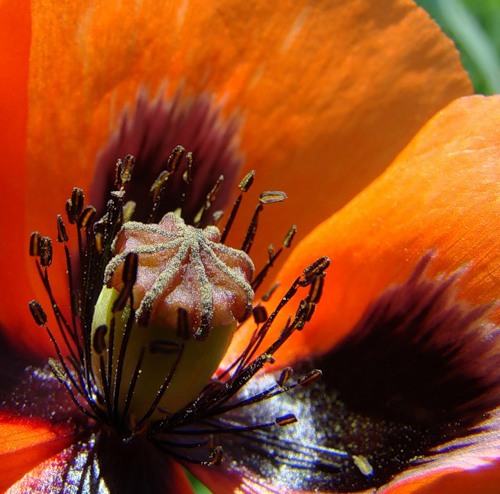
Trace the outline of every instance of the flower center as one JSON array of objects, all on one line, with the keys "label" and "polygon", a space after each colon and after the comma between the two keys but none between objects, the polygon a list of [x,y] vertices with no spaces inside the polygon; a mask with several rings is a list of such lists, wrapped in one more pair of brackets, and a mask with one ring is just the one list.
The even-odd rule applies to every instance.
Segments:
[{"label": "flower center", "polygon": [[[220,231],[213,225],[202,230],[185,224],[183,219],[173,213],[169,213],[157,224],[147,224],[131,221],[124,224],[113,244],[114,257],[107,266],[104,278],[105,283],[96,305],[92,326],[92,367],[97,378],[100,392],[118,404],[120,414],[126,414],[132,422],[150,414],[153,420],[175,412],[195,399],[214,373],[226,351],[238,322],[250,316],[254,294],[250,284],[254,269],[253,263],[247,254],[220,243]],[[111,362],[110,370],[105,362]]]},{"label": "flower center", "polygon": [[[158,223],[154,222],[158,212],[164,209],[165,185],[179,170],[180,161],[185,159],[188,173],[183,173],[187,190],[194,170],[192,156],[177,145],[151,188],[152,202],[148,223],[132,221],[136,204],[126,200],[128,186],[132,179],[135,160],[131,155],[117,162],[115,186],[101,218],[94,207],[85,205],[83,191],[75,188],[66,205],[68,220],[77,230],[78,252],[74,263],[64,220],[58,215],[58,241],[63,246],[71,296],[70,315],[66,315],[51,287],[49,269],[52,265],[52,240],[35,231],[30,239],[30,254],[34,256],[62,339],[49,327],[49,319],[38,301],[30,301],[30,309],[36,323],[45,328],[58,356],[48,361],[55,377],[67,390],[76,407],[96,424],[108,424],[123,438],[141,435],[177,458],[202,464],[215,464],[221,461],[222,449],[213,438],[219,434],[260,432],[284,427],[297,422],[294,414],[282,410],[270,420],[243,425],[228,418],[243,409],[307,385],[322,374],[315,370],[292,382],[286,369],[278,384],[241,399],[241,390],[266,365],[274,362],[273,355],[295,331],[302,331],[320,299],[328,258],[321,258],[306,268],[294,282],[270,315],[261,304],[254,305],[254,294],[281,253],[291,245],[296,229],[292,225],[279,249],[270,248],[267,262],[256,272],[249,256],[263,209],[269,204],[283,201],[287,196],[281,191],[266,191],[261,194],[239,250],[225,245],[243,197],[253,183],[255,172],[249,172],[239,184],[240,192],[221,232],[215,225],[222,218],[220,213],[208,214],[224,178],[217,179],[189,225],[182,218],[182,196],[175,211],[165,214]],[[235,331],[251,314],[255,325],[247,346],[227,369],[217,370]],[[292,300],[298,301],[295,316],[288,321],[268,348],[260,348],[278,314]],[[197,448],[192,447],[192,434],[203,436]]]}]

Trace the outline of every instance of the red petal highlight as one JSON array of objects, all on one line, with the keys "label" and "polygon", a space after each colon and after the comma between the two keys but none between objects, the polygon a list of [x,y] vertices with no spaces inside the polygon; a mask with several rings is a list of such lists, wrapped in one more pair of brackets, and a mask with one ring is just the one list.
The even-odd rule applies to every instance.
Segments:
[{"label": "red petal highlight", "polygon": [[28,300],[28,285],[25,278],[26,254],[28,243],[24,228],[24,204],[26,196],[26,131],[28,112],[28,65],[31,35],[31,1],[21,0],[17,2],[6,1],[0,2],[0,82],[0,148],[2,152],[1,170],[2,178],[2,192],[0,196],[1,224],[2,252],[0,258],[0,271],[2,279],[0,286],[0,327],[13,337],[22,346],[25,334],[20,329],[32,324],[29,314],[26,309]]},{"label": "red petal highlight", "polygon": [[[171,460],[163,453],[147,451],[132,464],[122,448],[127,448],[121,441],[115,444],[116,448],[103,454],[92,440],[88,443],[83,440],[74,444],[57,454],[40,463],[8,490],[9,494],[23,494],[27,492],[37,492],[50,494],[56,492],[67,492],[76,489],[80,492],[88,492],[90,483],[93,487],[92,492],[119,492],[123,494],[134,494],[138,492],[173,492],[181,494],[192,494],[192,487],[181,465]],[[109,470],[109,463],[113,463],[113,467]]]},{"label": "red petal highlight", "polygon": [[444,493],[463,494],[477,493],[486,494],[497,494],[500,483],[500,462],[497,462],[492,465],[479,468],[474,471],[463,471],[451,469],[444,470],[441,472],[435,472],[431,475],[413,479],[409,477],[408,481],[401,483],[401,485],[395,485],[381,491],[381,494],[440,494]]},{"label": "red petal highlight", "polygon": [[42,421],[9,417],[4,414],[0,414],[0,490],[5,490],[35,466],[64,448],[72,442],[71,431],[62,427],[57,427]]}]

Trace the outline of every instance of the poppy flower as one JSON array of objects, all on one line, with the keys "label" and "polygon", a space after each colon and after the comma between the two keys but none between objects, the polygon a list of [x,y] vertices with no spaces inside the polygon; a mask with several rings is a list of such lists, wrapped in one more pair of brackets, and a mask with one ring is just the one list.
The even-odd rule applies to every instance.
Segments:
[{"label": "poppy flower", "polygon": [[[0,380],[0,487],[11,492],[192,492],[181,464],[215,492],[371,492],[494,492],[500,478],[498,323],[498,129],[500,98],[469,96],[470,86],[453,47],[423,11],[407,0],[283,1],[278,5],[248,1],[137,2],[133,5],[104,1],[22,1],[0,4],[3,124],[2,265]],[[158,371],[155,358],[168,360],[167,371]],[[284,249],[266,247],[279,240]],[[284,264],[278,253],[291,252]]]}]

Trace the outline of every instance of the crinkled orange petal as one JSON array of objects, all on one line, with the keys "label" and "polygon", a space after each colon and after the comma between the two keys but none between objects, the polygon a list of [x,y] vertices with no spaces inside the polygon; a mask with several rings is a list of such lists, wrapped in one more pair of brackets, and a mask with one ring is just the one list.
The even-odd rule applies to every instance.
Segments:
[{"label": "crinkled orange petal", "polygon": [[[173,94],[180,86],[188,97],[202,92],[215,93],[217,104],[223,104],[227,115],[237,112],[242,116],[241,150],[247,159],[247,167],[260,170],[254,194],[263,189],[285,189],[290,197],[287,205],[275,206],[273,213],[264,217],[253,253],[262,260],[268,242],[280,242],[291,223],[300,224],[299,236],[305,234],[381,172],[420,127],[436,111],[456,97],[471,91],[470,83],[460,65],[457,52],[426,13],[407,0],[350,0],[283,0],[277,9],[274,3],[255,0],[187,0],[180,2],[130,2],[40,0],[33,5],[33,43],[31,52],[28,198],[25,236],[35,229],[54,236],[54,215],[62,210],[72,186],[88,187],[95,156],[117,124],[125,106],[133,105],[138,87],[145,87],[153,94],[167,84],[166,94]],[[24,293],[33,293],[39,284],[32,272]],[[28,333],[25,338],[29,342],[34,336]]]},{"label": "crinkled orange petal", "polygon": [[381,491],[381,494],[440,494],[444,493],[463,494],[477,493],[480,494],[497,494],[500,486],[500,462],[497,462],[489,466],[484,466],[473,471],[465,471],[452,468],[434,472],[430,475],[412,479],[410,475],[407,481],[401,484],[397,484]]},{"label": "crinkled orange petal", "polygon": [[[351,330],[369,304],[392,284],[405,281],[420,258],[431,249],[436,249],[437,253],[429,268],[429,275],[433,276],[440,272],[450,272],[467,267],[459,281],[459,297],[471,304],[490,304],[498,300],[500,284],[499,278],[500,156],[500,96],[490,97],[475,96],[458,100],[434,117],[421,131],[384,174],[340,211],[318,227],[294,249],[284,268],[277,276],[283,287],[274,297],[275,302],[303,268],[320,256],[330,256],[331,264],[326,279],[323,297],[309,325],[300,333],[295,334],[278,356],[279,365],[328,350]],[[274,328],[274,336],[290,313],[288,309],[283,311]],[[244,344],[245,335],[243,331],[236,339],[232,351]],[[498,304],[491,314],[492,320],[498,322],[500,310]]]},{"label": "crinkled orange petal", "polygon": [[70,431],[61,426],[55,426],[40,420],[10,417],[2,412],[0,418],[0,491],[2,492],[18,480],[27,472],[43,461],[69,445],[72,439]]}]

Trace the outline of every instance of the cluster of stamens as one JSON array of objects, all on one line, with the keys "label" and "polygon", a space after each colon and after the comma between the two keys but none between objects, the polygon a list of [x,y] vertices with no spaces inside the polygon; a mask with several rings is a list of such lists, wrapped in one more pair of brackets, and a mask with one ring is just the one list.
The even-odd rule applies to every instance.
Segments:
[{"label": "cluster of stamens", "polygon": [[[214,225],[221,220],[222,214],[216,211],[208,223],[206,215],[223,180],[219,178],[206,198],[193,225],[185,225],[181,217],[183,196],[180,200],[179,211],[169,213],[158,221],[164,185],[177,170],[185,157],[186,167],[183,177],[188,191],[192,173],[192,156],[179,146],[173,151],[165,170],[153,184],[150,223],[132,222],[134,205],[126,202],[126,188],[132,177],[134,158],[129,156],[117,163],[116,189],[111,195],[104,213],[100,218],[93,206],[85,206],[83,191],[75,188],[65,207],[69,223],[74,226],[78,243],[77,264],[73,262],[66,226],[62,216],[57,217],[58,241],[63,247],[71,299],[69,317],[64,313],[52,289],[49,272],[52,261],[52,240],[36,232],[31,235],[30,249],[49,299],[58,329],[57,335],[48,325],[48,318],[38,301],[30,301],[30,309],[36,323],[46,329],[57,356],[48,362],[53,374],[66,389],[78,409],[95,422],[108,424],[124,437],[145,435],[160,448],[181,459],[202,464],[218,464],[222,458],[222,448],[213,441],[218,433],[237,432],[260,432],[292,424],[298,419],[292,414],[282,414],[264,423],[245,425],[223,418],[235,415],[240,408],[259,403],[308,384],[322,374],[316,369],[291,383],[291,368],[284,369],[275,384],[251,397],[239,398],[240,391],[265,365],[274,363],[274,355],[295,331],[300,331],[310,319],[321,296],[325,272],[329,264],[327,257],[319,259],[303,271],[269,315],[263,304],[253,305],[253,291],[258,289],[284,248],[290,247],[296,229],[292,226],[279,250],[270,249],[267,263],[255,275],[247,261],[257,230],[258,219],[265,205],[285,200],[285,194],[276,190],[262,193],[239,250],[228,247],[225,243],[243,197],[253,183],[254,173],[249,173],[240,184],[240,193],[221,233]],[[228,368],[212,376],[213,369],[195,396],[177,406],[169,407],[164,400],[174,386],[174,380],[183,376],[182,366],[191,342],[210,340],[223,323],[228,309],[235,321],[251,324],[248,318],[252,314],[255,327],[247,346]],[[180,283],[179,271],[187,267],[194,270],[200,284],[191,303],[182,304],[183,295],[169,305],[168,297]],[[295,312],[272,343],[264,347],[263,343],[279,313],[303,289],[305,293]],[[209,261],[225,279],[229,291],[236,293],[230,309],[222,307],[204,264]],[[169,362],[158,381],[148,384],[146,362],[151,354]],[[143,262],[153,264],[165,254],[162,268],[153,281],[141,282]],[[156,330],[168,326],[173,333],[156,338],[149,336],[135,349],[134,336],[144,329]],[[97,316],[104,285],[114,291],[102,317]],[[186,440],[194,435],[200,436],[196,446],[209,448],[208,459],[193,454],[193,443]],[[147,405],[135,406],[142,399],[141,388],[149,385]],[[172,309],[163,320],[165,305]],[[138,242],[144,235],[152,242]],[[202,224],[213,223],[203,230],[198,227]],[[264,298],[272,296],[272,288]]]}]

